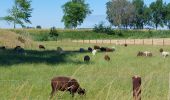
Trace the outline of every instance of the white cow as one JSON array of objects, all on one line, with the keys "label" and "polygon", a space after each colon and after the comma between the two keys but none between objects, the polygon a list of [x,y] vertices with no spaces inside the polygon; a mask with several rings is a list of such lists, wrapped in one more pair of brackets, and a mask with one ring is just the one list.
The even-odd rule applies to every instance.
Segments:
[{"label": "white cow", "polygon": [[170,53],[168,52],[163,51],[162,53],[161,53],[164,58],[165,58],[170,55]]},{"label": "white cow", "polygon": [[93,56],[95,56],[97,52],[98,51],[94,49],[92,52]]}]

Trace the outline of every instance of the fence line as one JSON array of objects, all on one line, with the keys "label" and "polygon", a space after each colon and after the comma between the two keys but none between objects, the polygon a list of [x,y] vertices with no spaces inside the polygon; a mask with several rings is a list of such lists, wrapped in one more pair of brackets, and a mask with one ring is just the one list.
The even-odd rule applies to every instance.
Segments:
[{"label": "fence line", "polygon": [[92,40],[88,39],[78,40],[70,40],[74,43],[78,43],[91,44],[110,44],[121,45],[125,44],[132,45],[162,45],[162,46],[166,45],[170,45],[170,38],[163,38],[159,39],[98,39]]}]

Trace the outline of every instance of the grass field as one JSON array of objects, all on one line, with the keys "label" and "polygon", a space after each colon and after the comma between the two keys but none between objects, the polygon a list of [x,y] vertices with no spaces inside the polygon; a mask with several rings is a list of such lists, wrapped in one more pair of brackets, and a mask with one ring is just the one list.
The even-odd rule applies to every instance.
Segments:
[{"label": "grass field", "polygon": [[[142,77],[142,100],[168,100],[169,80],[170,58],[162,59],[164,58],[160,56],[159,49],[161,46],[129,46],[126,48],[122,46],[116,46],[116,52],[110,53],[111,61],[109,62],[103,60],[105,53],[97,53],[96,57],[89,53],[82,53],[76,52],[68,53],[61,55],[55,51],[58,46],[62,47],[64,50],[71,51],[79,50],[80,47],[86,48],[94,45],[82,44],[74,44],[67,42],[60,43],[54,42],[41,42],[45,45],[47,49],[46,51],[40,50],[36,48],[29,49],[23,54],[17,54],[10,50],[4,51],[0,51],[0,99],[3,100],[48,100],[50,95],[51,90],[50,81],[54,76],[71,76],[75,78],[79,81],[80,85],[87,90],[87,94],[83,97],[76,94],[74,100],[132,100],[132,75],[138,75]],[[154,56],[150,58],[142,57],[136,57],[136,55],[139,50],[145,50],[152,51]],[[66,92],[57,92],[55,99],[64,100],[68,100],[72,99],[70,94]],[[87,64],[83,62],[83,57],[88,54],[91,58],[91,62]],[[170,47],[165,46],[161,48],[163,48],[168,51],[170,51]],[[108,47],[112,47],[114,45],[107,45]]]},{"label": "grass field", "polygon": [[[115,34],[109,35],[105,33],[97,33],[91,30],[64,30],[58,29],[58,37],[56,37],[60,40],[61,39],[135,39],[140,38],[138,39],[145,38],[170,38],[170,31],[168,30],[150,30],[152,31],[146,30],[114,30]],[[28,37],[28,36],[32,38],[33,40],[38,41],[47,41],[52,40],[49,38],[49,34],[50,30],[48,29],[17,29],[15,30],[13,29],[9,30],[17,33]]]}]

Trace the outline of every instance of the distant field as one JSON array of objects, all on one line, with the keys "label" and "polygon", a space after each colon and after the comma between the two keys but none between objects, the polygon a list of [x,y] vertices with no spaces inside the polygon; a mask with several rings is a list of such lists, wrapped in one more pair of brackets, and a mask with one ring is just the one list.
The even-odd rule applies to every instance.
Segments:
[{"label": "distant field", "polygon": [[[108,53],[111,57],[111,61],[107,62],[103,60],[105,53],[97,53],[96,57],[89,53],[69,53],[62,55],[60,55],[55,51],[58,46],[62,47],[65,50],[77,50],[81,47],[86,48],[94,44],[74,44],[67,42],[49,42],[42,42],[39,44],[44,44],[47,49],[46,51],[38,50],[37,48],[27,49],[25,54],[17,54],[10,50],[6,51],[0,51],[0,100],[12,100],[10,99],[18,100],[48,100],[51,90],[50,81],[52,77],[59,75],[71,76],[77,79],[83,88],[87,89],[87,93],[85,97],[83,97],[76,95],[75,100],[132,100],[132,75],[138,75],[142,77],[142,100],[167,100],[168,96],[169,84],[168,85],[169,80],[170,58],[162,59],[164,58],[160,56],[159,49],[161,46],[129,46],[126,48],[122,46],[116,46],[116,52]],[[154,56],[150,58],[142,57],[136,57],[136,55],[139,50],[145,50],[152,51]],[[70,100],[72,96],[68,93],[58,92],[55,98],[63,100]],[[83,62],[83,57],[88,54],[91,58],[91,63],[87,64]],[[166,46],[161,47],[170,52],[170,47]],[[111,47],[114,45],[102,45]]]},{"label": "distant field", "polygon": [[[91,30],[58,30],[58,34],[59,34],[58,38],[59,40],[62,39],[131,39],[152,38],[170,38],[170,31],[168,30],[157,30],[159,31],[154,30],[148,31],[150,30],[123,30],[121,31],[117,30],[113,31],[115,32],[115,34],[109,35],[105,33],[96,33]],[[39,30],[37,29],[23,29],[25,30],[20,29],[14,30],[13,29],[10,31],[13,31],[19,34],[27,36],[32,37],[33,40],[40,41],[46,41],[51,40],[48,38],[50,30],[46,29]]]}]

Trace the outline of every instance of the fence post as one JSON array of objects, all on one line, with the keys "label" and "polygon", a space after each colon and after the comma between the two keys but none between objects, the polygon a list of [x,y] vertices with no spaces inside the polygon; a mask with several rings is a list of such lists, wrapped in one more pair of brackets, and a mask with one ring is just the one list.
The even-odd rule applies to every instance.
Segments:
[{"label": "fence post", "polygon": [[164,47],[164,43],[165,43],[163,38],[163,45]]},{"label": "fence post", "polygon": [[110,45],[111,43],[111,38],[110,40]]},{"label": "fence post", "polygon": [[135,42],[135,38],[134,41],[134,46],[136,43]]},{"label": "fence post", "polygon": [[144,44],[144,38],[143,40],[143,46]]},{"label": "fence post", "polygon": [[133,100],[141,100],[141,77],[137,76],[133,76],[132,78],[133,88]]},{"label": "fence post", "polygon": [[153,37],[152,40],[152,45],[154,45],[153,41]]}]

